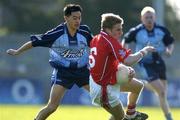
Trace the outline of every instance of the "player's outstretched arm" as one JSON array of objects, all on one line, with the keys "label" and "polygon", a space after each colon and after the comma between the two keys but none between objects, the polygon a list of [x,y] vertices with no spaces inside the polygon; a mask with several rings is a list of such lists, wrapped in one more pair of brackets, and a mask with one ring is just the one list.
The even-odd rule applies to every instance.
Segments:
[{"label": "player's outstretched arm", "polygon": [[24,44],[20,47],[17,49],[8,49],[6,52],[10,55],[18,55],[27,50],[32,48],[33,46],[32,47],[32,42],[30,41]]},{"label": "player's outstretched arm", "polygon": [[124,64],[128,65],[129,66],[130,66],[138,62],[146,55],[147,55],[148,52],[154,52],[155,50],[156,49],[152,46],[147,46],[145,47],[139,51],[133,54],[131,54],[124,60]]}]

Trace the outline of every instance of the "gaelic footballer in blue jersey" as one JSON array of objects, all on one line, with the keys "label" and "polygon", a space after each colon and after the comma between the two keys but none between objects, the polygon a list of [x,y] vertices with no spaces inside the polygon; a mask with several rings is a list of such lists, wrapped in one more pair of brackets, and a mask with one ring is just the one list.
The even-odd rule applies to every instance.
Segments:
[{"label": "gaelic footballer in blue jersey", "polygon": [[136,51],[138,51],[144,47],[150,45],[156,48],[156,52],[151,53],[144,57],[140,62],[140,66],[144,68],[145,72],[148,76],[144,78],[149,82],[144,86],[151,86],[152,89],[158,94],[159,102],[160,100],[160,105],[163,111],[166,118],[166,120],[172,120],[172,119],[167,100],[167,86],[166,73],[166,69],[164,61],[162,58],[163,53],[164,54],[168,56],[172,54],[174,47],[174,43],[173,45],[174,40],[173,36],[171,34],[168,30],[168,29],[162,26],[155,23],[155,10],[151,7],[145,7],[141,12],[141,19],[142,23],[131,29],[124,35],[123,44],[127,45],[132,42],[135,42],[136,47]]},{"label": "gaelic footballer in blue jersey", "polygon": [[11,55],[17,55],[25,51],[34,47],[45,47],[49,48],[50,58],[49,62],[50,64],[54,69],[51,80],[52,80],[52,86],[50,94],[49,102],[48,103],[37,115],[35,119],[36,120],[44,120],[58,108],[59,102],[63,97],[67,89],[71,89],[74,84],[75,84],[80,87],[82,87],[89,91],[89,71],[87,67],[88,67],[88,49],[90,42],[92,38],[92,35],[87,25],[81,25],[81,15],[82,9],[80,5],[72,4],[68,4],[68,5],[64,7],[64,18],[65,22],[59,25],[55,28],[49,31],[44,34],[36,35],[32,35],[30,38],[31,40],[20,47],[21,48],[15,49],[11,49],[7,50],[7,53]]}]

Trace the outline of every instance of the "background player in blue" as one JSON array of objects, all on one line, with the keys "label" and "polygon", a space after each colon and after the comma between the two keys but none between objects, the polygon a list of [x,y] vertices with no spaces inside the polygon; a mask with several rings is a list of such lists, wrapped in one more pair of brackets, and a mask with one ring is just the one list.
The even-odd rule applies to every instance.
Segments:
[{"label": "background player in blue", "polygon": [[79,5],[73,4],[68,4],[64,9],[64,16],[65,22],[61,24],[55,28],[49,31],[44,34],[38,35],[32,35],[31,37],[31,41],[28,42],[21,46],[20,48],[16,49],[11,49],[7,50],[7,53],[11,55],[18,55],[23,52],[34,47],[38,47],[38,46],[51,48],[50,49],[50,59],[49,61],[51,65],[54,69],[52,76],[52,86],[50,94],[49,102],[48,103],[37,115],[35,119],[36,120],[44,120],[58,108],[59,102],[62,98],[67,89],[71,89],[74,84],[76,84],[80,87],[84,87],[85,89],[89,91],[89,70],[87,69],[88,59],[88,48],[91,38],[92,40],[92,35],[89,29],[86,25],[80,25],[81,23],[81,15],[82,9]]},{"label": "background player in blue", "polygon": [[165,54],[169,56],[172,54],[174,47],[173,43],[174,39],[168,30],[164,27],[156,24],[155,21],[155,10],[151,7],[145,7],[141,12],[141,19],[142,23],[135,27],[129,30],[129,32],[125,34],[124,38],[122,42],[126,47],[131,42],[135,42],[136,47],[136,51],[138,51],[144,47],[148,45],[154,46],[156,48],[156,52],[151,53],[145,57],[140,61],[140,65],[144,67],[146,71],[148,84],[157,94],[160,102],[160,105],[166,118],[166,120],[172,120],[171,114],[169,109],[169,105],[167,99],[167,86],[166,73],[166,69],[164,61],[162,58],[162,55]]}]

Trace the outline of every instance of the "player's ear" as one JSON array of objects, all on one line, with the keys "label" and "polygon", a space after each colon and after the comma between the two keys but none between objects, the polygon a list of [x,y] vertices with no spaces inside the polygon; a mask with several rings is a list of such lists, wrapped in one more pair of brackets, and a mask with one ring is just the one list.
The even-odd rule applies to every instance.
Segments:
[{"label": "player's ear", "polygon": [[142,23],[143,21],[143,16],[140,16],[140,19]]},{"label": "player's ear", "polygon": [[65,17],[64,15],[64,19],[66,22],[68,17],[66,15]]}]

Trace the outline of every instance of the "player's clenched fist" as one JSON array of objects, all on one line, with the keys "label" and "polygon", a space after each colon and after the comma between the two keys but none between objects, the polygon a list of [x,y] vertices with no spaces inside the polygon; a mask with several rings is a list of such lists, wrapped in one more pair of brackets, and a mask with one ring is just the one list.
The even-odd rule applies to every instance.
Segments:
[{"label": "player's clenched fist", "polygon": [[152,46],[147,46],[145,47],[141,50],[140,50],[143,54],[144,56],[147,55],[148,52],[155,52],[157,50]]}]

